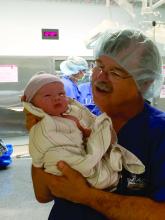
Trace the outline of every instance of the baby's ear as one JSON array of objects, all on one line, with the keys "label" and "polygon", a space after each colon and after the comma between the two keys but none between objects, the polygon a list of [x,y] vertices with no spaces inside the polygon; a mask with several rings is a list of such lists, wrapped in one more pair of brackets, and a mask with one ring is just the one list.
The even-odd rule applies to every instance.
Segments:
[{"label": "baby's ear", "polygon": [[26,101],[26,97],[27,96],[23,95],[19,98],[21,98],[21,102],[22,102]]}]

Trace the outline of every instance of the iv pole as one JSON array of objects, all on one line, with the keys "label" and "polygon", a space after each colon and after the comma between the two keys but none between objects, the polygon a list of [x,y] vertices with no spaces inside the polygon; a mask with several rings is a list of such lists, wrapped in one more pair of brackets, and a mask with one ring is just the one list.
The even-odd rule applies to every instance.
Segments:
[{"label": "iv pole", "polygon": [[[155,34],[156,30],[156,25],[157,25],[156,21],[152,21],[153,31],[153,39],[154,43],[156,43],[155,40],[156,35],[155,37],[156,32]],[[156,107],[157,105],[157,98],[154,97],[152,100],[152,105]]]}]

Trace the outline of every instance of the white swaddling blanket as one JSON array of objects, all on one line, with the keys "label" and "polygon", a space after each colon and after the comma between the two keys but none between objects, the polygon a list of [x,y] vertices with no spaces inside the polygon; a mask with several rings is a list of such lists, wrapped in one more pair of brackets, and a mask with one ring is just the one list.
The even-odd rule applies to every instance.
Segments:
[{"label": "white swaddling blanket", "polygon": [[123,167],[130,172],[137,174],[143,173],[145,169],[143,164],[136,156],[126,149],[116,143],[112,144],[111,142],[112,134],[111,136],[112,123],[110,118],[104,113],[96,117],[90,111],[75,100],[70,99],[70,110],[67,114],[75,116],[79,120],[82,125],[92,129],[90,136],[84,145],[82,133],[78,128],[75,122],[69,119],[57,116],[51,116],[47,114],[40,109],[35,107],[30,103],[24,102],[23,107],[33,114],[42,118],[43,119],[31,128],[29,135],[29,152],[32,158],[33,165],[37,167],[44,167],[45,171],[57,175],[61,175],[60,171],[57,169],[56,165],[58,161],[62,160],[68,163],[71,167],[80,172],[83,176],[87,178],[88,182],[95,187],[101,189],[109,187],[113,189],[115,188],[119,180],[120,175],[119,174]]}]

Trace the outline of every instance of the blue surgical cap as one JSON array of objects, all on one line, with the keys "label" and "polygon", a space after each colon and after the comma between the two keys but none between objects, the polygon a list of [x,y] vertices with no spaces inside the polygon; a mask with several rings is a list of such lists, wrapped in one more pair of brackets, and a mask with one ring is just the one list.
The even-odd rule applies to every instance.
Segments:
[{"label": "blue surgical cap", "polygon": [[60,69],[63,75],[70,76],[76,74],[80,71],[82,71],[86,72],[88,69],[88,65],[87,61],[83,58],[82,57],[78,57],[70,56],[72,57],[68,57],[67,60],[63,61],[60,65]]},{"label": "blue surgical cap", "polygon": [[[138,86],[140,91],[144,98],[148,99],[159,96],[161,87],[163,82],[162,69],[162,62],[160,54],[157,47],[153,41],[148,38],[142,33],[138,30],[124,30],[118,31],[114,33],[110,30],[106,30],[100,37],[97,41],[94,50],[94,56],[97,58],[102,55],[106,55],[110,57],[115,60],[115,61],[132,75]],[[144,86],[148,83],[148,87],[144,92]],[[148,82],[152,82],[151,84]]]}]

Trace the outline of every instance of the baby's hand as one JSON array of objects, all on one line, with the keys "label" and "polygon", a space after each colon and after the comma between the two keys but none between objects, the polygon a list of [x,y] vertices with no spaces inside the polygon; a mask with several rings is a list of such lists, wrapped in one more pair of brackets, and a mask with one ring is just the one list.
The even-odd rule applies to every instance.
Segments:
[{"label": "baby's hand", "polygon": [[85,138],[86,138],[90,136],[91,130],[90,128],[83,127],[80,123],[78,119],[74,116],[70,115],[63,115],[62,117],[70,119],[76,122],[78,128],[82,131],[84,139]]},{"label": "baby's hand", "polygon": [[89,128],[83,128],[83,132],[82,130],[83,134],[83,135],[86,139],[87,138],[89,137],[91,133],[91,129]]}]

